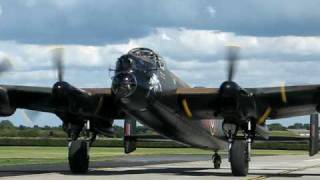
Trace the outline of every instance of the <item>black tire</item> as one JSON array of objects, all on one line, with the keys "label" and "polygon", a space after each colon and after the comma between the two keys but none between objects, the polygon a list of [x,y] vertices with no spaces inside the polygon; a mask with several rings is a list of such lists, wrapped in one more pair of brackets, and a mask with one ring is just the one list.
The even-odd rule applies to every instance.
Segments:
[{"label": "black tire", "polygon": [[72,141],[70,145],[69,146],[69,156],[68,154],[69,165],[71,172],[75,174],[84,174],[88,172],[89,162],[89,145],[87,141],[82,140],[78,140],[76,141]]},{"label": "black tire", "polygon": [[246,176],[248,173],[249,165],[247,148],[247,144],[245,141],[241,140],[235,140],[232,145],[230,153],[230,159],[232,174],[235,176]]},{"label": "black tire", "polygon": [[212,160],[213,160],[214,168],[215,169],[220,169],[221,163],[221,157],[218,155],[213,155]]},{"label": "black tire", "polygon": [[221,163],[214,163],[214,169],[220,169]]}]

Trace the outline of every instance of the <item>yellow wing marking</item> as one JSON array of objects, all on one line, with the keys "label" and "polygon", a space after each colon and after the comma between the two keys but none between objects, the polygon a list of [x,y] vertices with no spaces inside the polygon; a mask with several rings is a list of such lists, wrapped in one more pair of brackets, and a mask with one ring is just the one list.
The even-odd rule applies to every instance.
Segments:
[{"label": "yellow wing marking", "polygon": [[189,107],[186,99],[183,99],[182,102],[183,108],[185,112],[185,113],[187,116],[187,117],[191,118],[193,116],[191,111]]},{"label": "yellow wing marking", "polygon": [[257,124],[262,125],[264,124],[266,120],[269,116],[272,110],[271,106],[270,108],[269,106],[264,113],[259,119],[257,123]]},{"label": "yellow wing marking", "polygon": [[286,90],[285,83],[282,83],[280,89],[282,102],[285,103],[287,103],[287,99]]}]

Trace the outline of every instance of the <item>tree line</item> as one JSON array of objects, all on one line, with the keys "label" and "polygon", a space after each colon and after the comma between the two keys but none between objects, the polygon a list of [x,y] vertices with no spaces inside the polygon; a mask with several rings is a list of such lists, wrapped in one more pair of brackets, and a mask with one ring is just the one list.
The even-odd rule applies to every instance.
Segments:
[{"label": "tree line", "polygon": [[302,129],[309,130],[310,128],[310,124],[306,123],[307,124],[300,123],[296,123],[292,125],[286,126],[283,125],[279,123],[273,123],[268,125],[269,130],[274,131],[286,131],[288,129]]},{"label": "tree line", "polygon": [[[57,138],[66,138],[67,134],[62,130],[62,126],[54,127],[48,126],[40,127],[36,125],[33,127],[29,127],[21,125],[20,126],[16,126],[10,121],[8,120],[4,120],[0,122],[0,137],[44,137],[50,138],[48,137]],[[154,134],[154,132],[148,128],[142,126],[138,126],[135,131],[139,134]],[[114,137],[117,138],[122,138],[124,133],[122,132],[124,131],[123,127],[115,125],[114,127],[115,133]]]},{"label": "tree line", "polygon": [[[0,122],[0,137],[42,137],[65,138],[67,137],[66,133],[63,131],[61,126],[56,127],[52,127],[48,126],[40,127],[36,125],[33,127],[27,127],[22,125],[18,126],[15,126],[11,121],[7,120],[4,120]],[[279,123],[273,123],[268,125],[269,130],[274,131],[285,131],[288,129],[304,129],[309,130],[309,124],[296,123],[292,125],[288,126],[285,126]],[[136,131],[137,134],[154,134],[156,133],[152,130],[146,127],[142,126],[137,126]],[[123,136],[123,131],[124,131],[123,127],[115,125],[114,127],[115,133],[114,137],[117,138],[122,138]]]}]

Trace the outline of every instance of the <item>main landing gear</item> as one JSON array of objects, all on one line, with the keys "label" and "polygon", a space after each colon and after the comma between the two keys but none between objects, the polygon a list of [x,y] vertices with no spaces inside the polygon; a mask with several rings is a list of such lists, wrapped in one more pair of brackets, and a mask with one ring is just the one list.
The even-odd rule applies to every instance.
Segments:
[{"label": "main landing gear", "polygon": [[71,141],[69,144],[69,151],[68,156],[69,166],[72,173],[77,174],[83,174],[87,172],[88,171],[89,163],[89,143],[85,140],[74,140],[76,141]]},{"label": "main landing gear", "polygon": [[[89,151],[92,144],[95,140],[97,135],[89,132],[90,126],[90,124],[88,120],[82,127],[79,125],[69,124],[69,137],[68,152],[68,156],[69,166],[72,173],[77,174],[83,174],[88,172],[89,164]],[[79,139],[80,133],[86,134],[85,135],[83,139]]]},{"label": "main landing gear", "polygon": [[249,159],[248,147],[246,142],[242,140],[234,140],[229,151],[229,161],[231,165],[232,174],[235,176],[246,176],[248,173],[249,165],[250,157]]},{"label": "main landing gear", "polygon": [[237,125],[233,124],[229,124],[224,127],[224,130],[228,139],[229,147],[229,161],[231,165],[232,174],[235,176],[245,176],[248,174],[251,151],[251,148],[252,140],[254,137],[255,128],[252,126],[251,121],[248,121],[245,125],[240,128],[243,130],[243,137],[238,137],[237,135],[239,127]]},{"label": "main landing gear", "polygon": [[220,169],[221,164],[222,160],[221,162],[221,157],[217,152],[216,150],[215,154],[212,155],[212,161],[214,165],[215,170],[216,169]]}]

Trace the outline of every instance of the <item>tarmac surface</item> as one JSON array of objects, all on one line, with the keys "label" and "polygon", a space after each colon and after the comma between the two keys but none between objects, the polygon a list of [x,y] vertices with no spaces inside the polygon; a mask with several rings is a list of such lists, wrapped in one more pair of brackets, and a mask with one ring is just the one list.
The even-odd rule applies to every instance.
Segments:
[{"label": "tarmac surface", "polygon": [[90,172],[85,175],[73,175],[69,173],[68,166],[64,164],[58,165],[32,165],[24,166],[4,167],[0,168],[0,179],[22,179],[26,180],[30,179],[34,180],[39,179],[43,180],[60,179],[72,180],[81,178],[82,179],[117,179],[133,180],[150,179],[154,180],[161,179],[210,179],[249,179],[253,180],[270,179],[320,179],[320,155],[309,157],[306,155],[284,156],[260,156],[252,157],[250,172],[247,177],[232,177],[230,167],[225,156],[220,170],[214,169],[209,155],[171,155],[169,156],[128,156],[107,162],[96,162],[91,164]]}]

